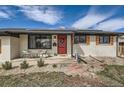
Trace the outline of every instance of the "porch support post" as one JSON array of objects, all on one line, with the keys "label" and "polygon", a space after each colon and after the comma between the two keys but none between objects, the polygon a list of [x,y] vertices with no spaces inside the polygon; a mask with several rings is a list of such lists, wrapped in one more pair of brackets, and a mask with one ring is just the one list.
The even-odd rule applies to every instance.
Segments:
[{"label": "porch support post", "polygon": [[73,57],[73,50],[74,38],[74,33],[72,33],[71,36],[71,57]]}]

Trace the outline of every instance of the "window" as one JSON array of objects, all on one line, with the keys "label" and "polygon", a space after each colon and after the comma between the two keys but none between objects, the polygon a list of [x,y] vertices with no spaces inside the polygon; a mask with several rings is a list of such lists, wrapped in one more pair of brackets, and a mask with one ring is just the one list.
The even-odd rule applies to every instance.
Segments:
[{"label": "window", "polygon": [[86,43],[86,36],[85,35],[81,35],[80,37],[79,35],[79,42],[82,43]]},{"label": "window", "polygon": [[86,35],[75,35],[74,40],[75,44],[80,43],[86,43]]},{"label": "window", "polygon": [[52,45],[52,36],[50,35],[29,35],[28,41],[29,41],[28,47],[31,49],[51,49]]},{"label": "window", "polygon": [[74,38],[74,42],[75,44],[79,43],[79,36],[76,35]]},{"label": "window", "polygon": [[101,36],[99,37],[100,39],[99,40],[100,44],[109,44],[110,42],[110,36]]}]

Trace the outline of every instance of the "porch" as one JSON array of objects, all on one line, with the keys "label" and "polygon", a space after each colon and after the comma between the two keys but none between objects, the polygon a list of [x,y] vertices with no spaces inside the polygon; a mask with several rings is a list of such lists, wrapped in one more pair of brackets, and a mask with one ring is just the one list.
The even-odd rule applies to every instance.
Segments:
[{"label": "porch", "polygon": [[[18,37],[19,41],[19,45],[20,45],[18,48],[18,55],[16,55],[14,54],[15,55],[11,58],[13,59],[18,58],[38,58],[42,56],[43,57],[50,57],[54,58],[59,57],[59,58],[63,57],[67,58],[65,57],[70,57],[71,59],[72,51],[72,45],[71,34],[21,34],[19,38]],[[13,55],[14,52],[14,50],[10,52],[12,52]]]},{"label": "porch", "polygon": [[49,33],[44,33],[40,32],[39,34],[37,33],[30,33],[22,34],[24,33],[16,34],[19,36],[1,36],[0,39],[1,41],[0,46],[1,44],[0,49],[0,60],[1,62],[10,61],[14,59],[27,57],[30,58],[38,58],[43,55],[44,56],[53,56],[51,57],[62,55],[68,55],[66,56],[71,57],[73,51],[72,50],[72,41],[71,37],[72,39],[71,33],[53,33],[55,32]]},{"label": "porch", "polygon": [[[59,64],[66,63],[70,63],[74,62],[74,60],[66,55],[60,56],[62,55],[57,55],[59,56],[47,57],[48,58],[42,57],[42,58],[45,62],[45,64]],[[24,61],[25,59],[29,64],[34,65],[36,65],[38,60],[41,58],[16,58],[18,59],[14,59],[10,61],[15,65],[17,64],[17,65]]]}]

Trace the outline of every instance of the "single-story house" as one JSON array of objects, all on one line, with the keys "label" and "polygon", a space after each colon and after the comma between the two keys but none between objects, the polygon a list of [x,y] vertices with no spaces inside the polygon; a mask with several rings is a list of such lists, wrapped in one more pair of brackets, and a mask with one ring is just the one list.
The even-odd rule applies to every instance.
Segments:
[{"label": "single-story house", "polygon": [[116,57],[118,56],[123,57],[124,55],[124,33],[118,32],[113,32],[97,30],[78,30],[60,29],[56,30],[50,29],[0,29],[0,61],[9,61],[15,58],[23,57],[22,56],[22,51],[27,50],[28,50],[32,52],[38,52],[43,50],[47,50],[51,56],[59,55],[62,56],[67,56],[71,57],[76,53],[77,53],[82,56],[90,56],[88,55],[97,56],[105,56]]}]

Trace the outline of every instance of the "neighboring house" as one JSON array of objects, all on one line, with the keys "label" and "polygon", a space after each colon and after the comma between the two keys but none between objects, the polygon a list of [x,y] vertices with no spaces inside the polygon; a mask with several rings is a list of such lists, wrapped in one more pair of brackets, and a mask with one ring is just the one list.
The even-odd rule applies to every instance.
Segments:
[{"label": "neighboring house", "polygon": [[8,61],[12,59],[22,57],[22,51],[27,50],[34,52],[38,52],[42,50],[48,50],[48,51],[51,56],[58,55],[66,56],[66,55],[70,57],[76,53],[80,54],[82,56],[90,56],[88,55],[97,56],[107,56],[114,57],[118,56],[123,57],[124,55],[124,38],[123,33],[115,32],[110,32],[95,30],[52,30],[34,29],[0,29],[0,60],[1,62],[6,61]]}]

